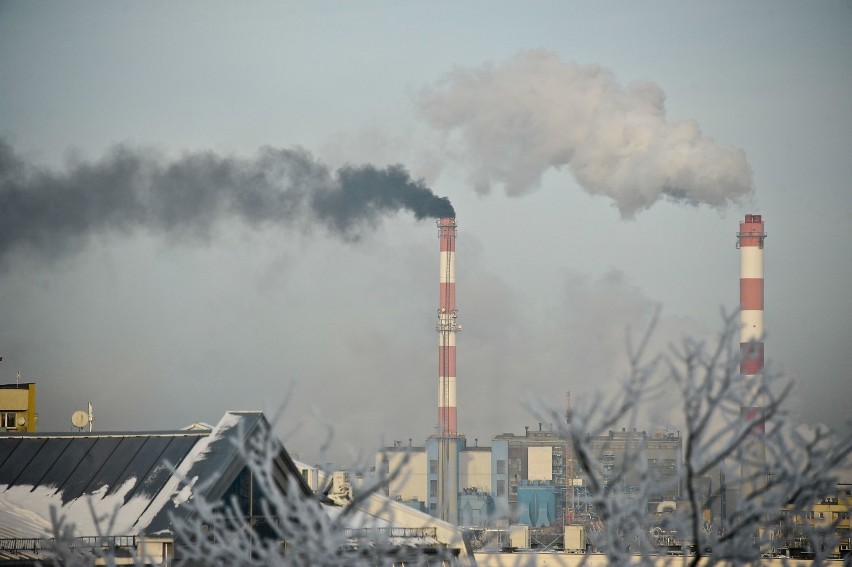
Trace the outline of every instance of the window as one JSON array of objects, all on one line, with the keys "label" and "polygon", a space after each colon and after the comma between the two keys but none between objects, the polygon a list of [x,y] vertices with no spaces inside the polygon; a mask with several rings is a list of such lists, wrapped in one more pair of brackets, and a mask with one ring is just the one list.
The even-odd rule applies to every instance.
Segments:
[{"label": "window", "polygon": [[438,473],[437,460],[430,460],[429,463],[429,473],[432,474],[436,474]]},{"label": "window", "polygon": [[438,484],[437,479],[433,479],[431,480],[430,481],[430,494],[434,495],[437,494]]},{"label": "window", "polygon": [[2,415],[2,427],[8,429],[12,429],[16,428],[16,412],[4,412]]},{"label": "window", "polygon": [[506,494],[506,481],[504,480],[498,480],[496,484],[497,484],[496,489],[497,487],[497,496],[505,496]]},{"label": "window", "polygon": [[505,474],[506,472],[506,460],[502,459],[498,459],[496,462],[496,473],[501,474]]}]

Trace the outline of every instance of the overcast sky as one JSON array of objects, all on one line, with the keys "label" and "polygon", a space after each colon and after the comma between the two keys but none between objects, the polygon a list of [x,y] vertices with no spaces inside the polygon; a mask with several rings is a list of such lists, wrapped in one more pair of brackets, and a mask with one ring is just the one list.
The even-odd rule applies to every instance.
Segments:
[{"label": "overcast sky", "polygon": [[[263,409],[273,414],[287,401],[279,427],[290,448],[314,459],[327,421],[334,429],[333,458],[397,439],[421,444],[437,425],[438,237],[431,213],[450,199],[458,220],[457,262],[459,427],[471,442],[536,424],[521,402],[529,395],[561,401],[611,383],[625,367],[624,328],[638,328],[661,306],[660,345],[684,333],[702,335],[719,329],[721,309],[736,309],[739,289],[738,223],[746,213],[764,214],[768,236],[765,250],[766,358],[798,384],[790,408],[799,420],[843,427],[852,405],[852,184],[852,2],[579,3],[559,2],[1,2],[0,16],[0,382],[36,381],[40,430],[70,430],[70,414],[92,402],[98,430],[177,428],[198,420],[215,424],[227,409]],[[647,427],[678,424],[661,410]],[[421,204],[395,198],[403,189]]]}]

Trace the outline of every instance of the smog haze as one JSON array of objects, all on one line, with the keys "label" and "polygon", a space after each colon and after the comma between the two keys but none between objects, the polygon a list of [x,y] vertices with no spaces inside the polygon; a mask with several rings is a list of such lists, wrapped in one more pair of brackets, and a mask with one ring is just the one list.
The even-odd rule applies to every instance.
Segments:
[{"label": "smog haze", "polygon": [[[766,223],[765,314],[767,362],[797,382],[790,409],[798,420],[843,428],[851,404],[848,337],[852,335],[852,255],[846,250],[852,238],[852,6],[839,1],[815,5],[761,1],[603,5],[574,2],[499,4],[272,2],[222,3],[5,3],[0,15],[0,383],[36,382],[40,431],[69,431],[71,413],[93,403],[96,431],[174,429],[196,422],[216,423],[226,409],[282,412],[277,426],[288,448],[312,460],[332,427],[332,457],[341,462],[396,439],[422,444],[437,426],[438,217],[455,216],[457,304],[464,329],[457,338],[459,431],[485,445],[499,432],[520,432],[533,421],[522,403],[531,396],[555,400],[614,383],[626,371],[625,332],[641,330],[659,307],[662,318],[653,348],[663,348],[683,335],[710,337],[739,300],[738,224],[746,213],[762,214]],[[661,399],[655,425],[677,425]]]}]

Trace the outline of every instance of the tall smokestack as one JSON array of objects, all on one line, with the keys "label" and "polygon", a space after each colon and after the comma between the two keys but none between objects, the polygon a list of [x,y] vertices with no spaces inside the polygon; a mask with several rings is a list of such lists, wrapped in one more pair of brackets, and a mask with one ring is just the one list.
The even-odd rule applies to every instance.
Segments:
[{"label": "tall smokestack", "polygon": [[457,321],[457,314],[455,295],[455,255],[456,219],[447,217],[438,220],[440,247],[439,299],[437,330],[439,334],[439,362],[438,375],[439,379],[438,430],[440,436],[454,435],[457,433],[456,376],[456,333],[461,330],[461,326]]},{"label": "tall smokestack", "polygon": [[740,249],[740,297],[741,323],[740,344],[742,357],[740,370],[749,385],[756,384],[764,364],[764,271],[763,248],[766,236],[761,215],[746,214],[744,222],[740,223],[737,245]]},{"label": "tall smokestack", "polygon": [[437,450],[437,490],[436,494],[437,518],[456,524],[459,520],[459,456],[463,440],[457,428],[456,385],[456,333],[461,330],[461,326],[457,321],[457,312],[455,300],[455,254],[456,222],[454,217],[443,216],[437,221],[440,243],[439,299],[437,331],[439,335],[439,366],[438,370],[439,384]]},{"label": "tall smokestack", "polygon": [[758,493],[764,481],[765,455],[764,436],[765,428],[762,395],[762,374],[764,363],[764,272],[763,246],[766,236],[761,215],[746,214],[744,222],[740,222],[737,244],[740,250],[740,305],[741,313],[740,328],[741,372],[749,406],[740,408],[744,426],[752,430],[742,450],[741,472],[743,496],[749,498]]}]

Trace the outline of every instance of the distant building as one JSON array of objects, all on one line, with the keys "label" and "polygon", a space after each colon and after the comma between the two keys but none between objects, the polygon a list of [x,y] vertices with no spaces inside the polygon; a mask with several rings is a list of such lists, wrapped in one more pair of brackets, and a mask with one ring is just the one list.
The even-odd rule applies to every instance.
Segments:
[{"label": "distant building", "polygon": [[[522,523],[532,526],[539,524],[543,518],[550,518],[546,525],[565,514],[568,499],[567,487],[573,485],[574,472],[572,468],[573,455],[570,449],[570,441],[557,432],[544,429],[540,423],[537,431],[527,427],[523,436],[509,433],[500,434],[492,440],[492,450],[495,456],[495,497],[510,513],[509,523]],[[543,499],[552,502],[551,510],[546,514],[533,510],[534,517],[530,517],[529,504],[535,505]]]},{"label": "distant building", "polygon": [[[606,483],[617,481],[621,483],[628,494],[637,489],[642,480],[642,465],[647,467],[651,483],[650,512],[662,501],[678,501],[681,497],[681,487],[679,481],[682,464],[682,455],[683,443],[679,432],[670,432],[664,429],[653,430],[649,436],[646,431],[628,430],[622,427],[621,431],[609,431],[608,435],[591,437],[588,441],[603,469],[604,478]],[[644,464],[636,461],[640,458],[645,459]]]},{"label": "distant building", "polygon": [[[557,525],[587,516],[590,512],[584,496],[588,480],[575,465],[576,458],[569,438],[539,424],[538,430],[527,427],[523,435],[504,433],[493,437],[491,447],[467,446],[464,436],[450,446],[454,452],[451,461],[458,462],[458,524],[465,527],[506,526],[517,522],[535,527]],[[682,491],[678,481],[682,458],[682,440],[680,434],[661,429],[650,432],[623,429],[587,439],[606,482],[619,482],[628,494],[640,483],[640,474],[637,459],[642,458],[654,481],[650,504],[652,512],[660,502],[679,499]],[[416,502],[431,514],[436,515],[439,459],[437,453],[439,444],[430,438],[424,447],[396,443],[377,455],[376,467],[388,480],[388,496],[401,501]],[[486,509],[497,511],[502,517],[481,514]],[[487,501],[487,506],[476,506]]]},{"label": "distant building", "polygon": [[822,551],[828,553],[832,556],[844,558],[848,561],[852,554],[852,505],[852,483],[838,483],[833,490],[818,500],[804,516],[787,516],[787,525],[782,527],[774,537],[774,546],[784,554],[796,557],[812,557],[814,553],[813,543],[806,527],[833,528],[834,537]]},{"label": "distant building", "polygon": [[24,383],[22,384],[0,384],[0,432],[35,432],[37,424],[36,401],[36,383]]},{"label": "distant building", "polygon": [[[483,526],[492,515],[490,511],[494,506],[491,447],[467,446],[466,438],[460,435],[446,443],[441,444],[436,436],[430,437],[423,446],[405,445],[399,441],[377,453],[375,466],[377,471],[387,480],[386,495],[390,498],[438,517],[439,468],[442,460],[453,463],[453,476],[448,479],[456,494],[451,500],[455,511],[456,525],[469,526]],[[449,455],[439,455],[441,448],[453,452]]]},{"label": "distant building", "polygon": [[[387,448],[377,454],[376,469],[382,477],[388,481],[385,487],[385,495],[394,500],[407,503],[423,511],[428,511],[427,504],[428,500],[427,495],[429,478],[427,453],[424,446],[404,445],[400,442],[395,442],[393,446]],[[395,474],[391,475],[392,470]]]}]

